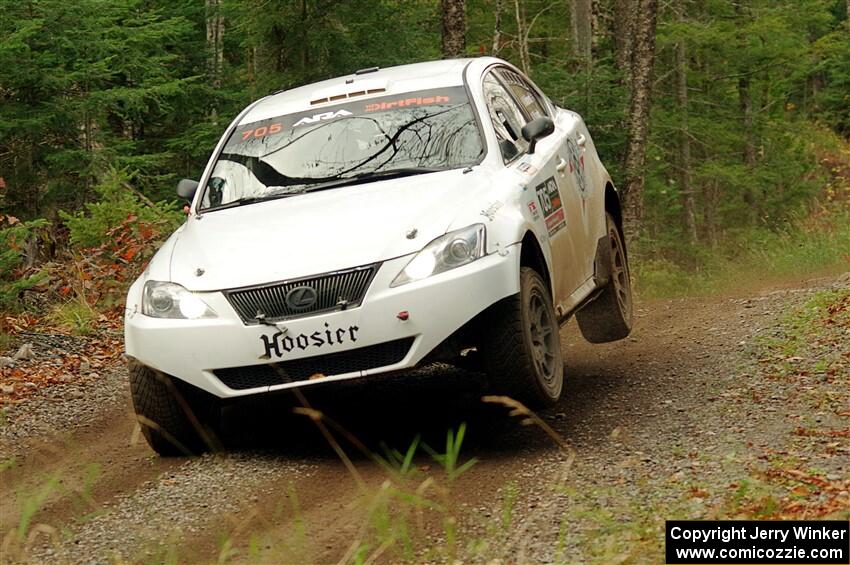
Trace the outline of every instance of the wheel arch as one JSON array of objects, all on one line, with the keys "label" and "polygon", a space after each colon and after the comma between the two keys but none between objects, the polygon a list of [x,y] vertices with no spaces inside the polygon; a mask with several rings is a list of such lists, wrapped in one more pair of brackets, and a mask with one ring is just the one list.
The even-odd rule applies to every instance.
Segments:
[{"label": "wheel arch", "polygon": [[604,197],[605,211],[611,214],[621,232],[622,232],[622,209],[619,195],[612,182],[608,181],[605,187]]},{"label": "wheel arch", "polygon": [[525,232],[521,241],[520,256],[520,267],[526,266],[534,269],[542,276],[547,285],[549,291],[553,293],[553,282],[551,278],[551,272],[542,248],[535,234],[530,230]]},{"label": "wheel arch", "polygon": [[623,226],[623,219],[621,202],[619,194],[612,182],[608,180],[605,187],[605,211],[613,217],[623,243],[623,249],[626,259],[628,259],[628,250],[625,244],[625,236]]}]

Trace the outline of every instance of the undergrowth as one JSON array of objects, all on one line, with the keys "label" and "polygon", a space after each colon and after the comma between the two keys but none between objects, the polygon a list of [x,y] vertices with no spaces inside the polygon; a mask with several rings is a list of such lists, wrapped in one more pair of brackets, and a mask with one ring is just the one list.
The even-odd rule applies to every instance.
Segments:
[{"label": "undergrowth", "polygon": [[95,329],[95,323],[99,315],[97,311],[85,300],[81,298],[74,298],[64,303],[57,305],[50,313],[47,318],[52,325],[76,335],[90,335]]},{"label": "undergrowth", "polygon": [[639,243],[631,261],[633,284],[638,295],[648,298],[656,298],[719,293],[743,286],[762,283],[766,280],[821,274],[833,274],[850,269],[850,204],[835,204],[789,221],[783,229],[773,230],[762,228],[742,231],[716,248],[697,248],[691,250],[690,265],[666,258],[652,257]]}]

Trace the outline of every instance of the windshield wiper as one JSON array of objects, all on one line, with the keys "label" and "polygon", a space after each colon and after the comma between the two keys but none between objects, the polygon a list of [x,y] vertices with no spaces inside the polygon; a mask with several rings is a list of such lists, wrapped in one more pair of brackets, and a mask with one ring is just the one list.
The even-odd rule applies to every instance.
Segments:
[{"label": "windshield wiper", "polygon": [[448,169],[433,167],[407,167],[378,171],[365,172],[350,176],[333,179],[324,182],[308,185],[271,186],[265,187],[275,191],[262,195],[243,198],[226,203],[201,209],[200,213],[231,208],[266,201],[288,197],[310,192],[363,183],[373,180],[380,180],[443,171]]},{"label": "windshield wiper", "polygon": [[375,180],[382,180],[443,171],[449,169],[433,167],[405,167],[379,171],[371,171],[329,180],[328,181],[302,187],[297,193],[310,192],[358,184]]},{"label": "windshield wiper", "polygon": [[259,202],[283,198],[303,193],[306,187],[304,186],[298,186],[297,188],[289,187],[280,187],[287,189],[284,191],[276,192],[259,196],[248,197],[239,199],[222,204],[205,208],[200,210],[201,213],[252,204]]}]

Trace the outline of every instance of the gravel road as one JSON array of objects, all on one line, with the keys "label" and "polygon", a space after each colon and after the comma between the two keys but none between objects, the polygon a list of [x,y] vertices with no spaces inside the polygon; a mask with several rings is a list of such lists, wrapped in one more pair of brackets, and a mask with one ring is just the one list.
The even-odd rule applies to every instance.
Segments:
[{"label": "gravel road", "polygon": [[[453,482],[448,500],[457,510],[460,542],[488,539],[492,544],[478,553],[510,562],[603,562],[642,535],[639,529],[661,507],[682,518],[711,517],[721,502],[715,495],[734,476],[746,474],[754,454],[781,441],[803,405],[788,386],[753,378],[753,339],[775,331],[778,317],[819,289],[849,285],[847,277],[814,280],[716,298],[645,301],[638,304],[636,331],[623,342],[601,346],[585,344],[572,321],[561,331],[568,385],[562,402],[540,416],[570,447],[566,451],[536,426],[521,426],[500,407],[479,402],[486,390],[481,376],[448,367],[433,367],[415,374],[305,391],[309,401],[372,451],[382,452],[384,443],[403,451],[418,433],[428,445],[443,446],[447,429],[468,423],[461,460],[474,457],[479,462]],[[5,536],[3,556],[9,562],[55,563],[174,562],[335,562],[354,553],[372,507],[363,502],[387,487],[387,472],[343,439],[339,441],[351,459],[346,466],[308,418],[291,413],[294,400],[287,396],[236,406],[226,414],[224,439],[229,451],[192,459],[157,458],[141,439],[131,413],[125,374],[118,372],[83,383],[58,385],[8,411],[0,428],[0,455],[3,461],[0,533]],[[582,533],[596,529],[606,520],[630,529],[600,549],[583,543]],[[446,526],[428,517],[418,527],[435,544],[445,543]],[[829,474],[848,475],[847,459],[820,462]],[[440,469],[424,452],[415,462],[424,478]],[[683,490],[702,489],[708,494],[683,498]],[[439,561],[443,558],[422,553],[421,560]]]}]

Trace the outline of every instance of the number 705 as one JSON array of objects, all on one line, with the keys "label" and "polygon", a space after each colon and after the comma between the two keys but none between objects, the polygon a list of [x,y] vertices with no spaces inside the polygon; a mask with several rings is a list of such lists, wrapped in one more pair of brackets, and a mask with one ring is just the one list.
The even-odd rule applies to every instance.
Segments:
[{"label": "number 705", "polygon": [[252,137],[255,138],[260,138],[267,135],[279,133],[282,129],[282,125],[279,123],[275,123],[268,126],[262,126],[242,132],[242,141],[245,141]]}]

